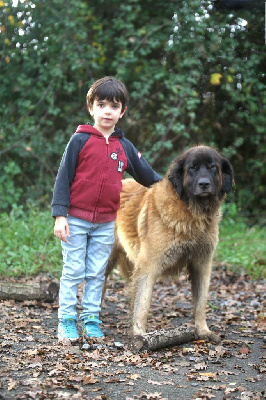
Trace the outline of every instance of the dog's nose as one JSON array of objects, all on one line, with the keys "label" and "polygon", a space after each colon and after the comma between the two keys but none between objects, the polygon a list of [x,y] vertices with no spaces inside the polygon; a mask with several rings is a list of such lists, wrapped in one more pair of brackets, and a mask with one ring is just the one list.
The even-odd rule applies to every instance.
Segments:
[{"label": "dog's nose", "polygon": [[210,185],[210,180],[206,178],[201,178],[198,183],[199,187],[204,190],[208,189]]}]

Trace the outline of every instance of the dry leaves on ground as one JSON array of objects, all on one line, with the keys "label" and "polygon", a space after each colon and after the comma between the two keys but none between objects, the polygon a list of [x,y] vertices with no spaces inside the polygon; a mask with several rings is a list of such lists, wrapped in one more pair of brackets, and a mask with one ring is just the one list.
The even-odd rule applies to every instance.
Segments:
[{"label": "dry leaves on ground", "polygon": [[[116,274],[110,279],[102,313],[103,327],[107,335],[101,344],[80,342],[75,345],[67,342],[63,345],[57,343],[57,304],[40,303],[33,301],[19,303],[12,300],[1,301],[0,352],[0,399],[113,399],[211,399],[228,399],[253,400],[265,398],[265,362],[263,337],[265,333],[265,315],[262,310],[265,305],[265,284],[261,281],[253,281],[245,276],[238,276],[228,271],[217,268],[213,274],[209,297],[208,318],[210,328],[223,337],[220,345],[198,341],[152,353],[147,352],[133,353],[130,349],[130,339],[127,333],[130,322],[128,297],[122,281],[118,280]],[[149,331],[182,324],[189,327],[193,324],[190,286],[184,275],[176,280],[156,283],[149,320]]]}]

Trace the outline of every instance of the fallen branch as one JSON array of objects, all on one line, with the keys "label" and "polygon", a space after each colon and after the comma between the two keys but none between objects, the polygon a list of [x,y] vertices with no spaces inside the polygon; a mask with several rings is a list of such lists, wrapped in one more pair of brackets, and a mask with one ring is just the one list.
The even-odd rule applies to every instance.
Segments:
[{"label": "fallen branch", "polygon": [[164,348],[171,347],[193,341],[195,338],[194,332],[183,327],[179,327],[175,328],[172,328],[155,331],[141,335],[135,336],[132,341],[131,346],[134,351],[140,351],[146,350],[151,351],[158,350]]},{"label": "fallen branch", "polygon": [[59,285],[54,282],[40,282],[40,284],[31,284],[8,282],[0,282],[0,299],[4,300],[9,299],[13,299],[18,301],[33,300],[41,301],[46,302],[53,302],[57,298],[59,290]]}]

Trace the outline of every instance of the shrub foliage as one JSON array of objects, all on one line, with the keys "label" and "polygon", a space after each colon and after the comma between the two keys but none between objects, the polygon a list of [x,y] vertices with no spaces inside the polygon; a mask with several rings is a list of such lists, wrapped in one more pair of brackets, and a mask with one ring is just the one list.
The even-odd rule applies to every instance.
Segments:
[{"label": "shrub foliage", "polygon": [[144,154],[159,172],[164,173],[171,159],[178,153],[189,146],[201,143],[212,145],[229,158],[234,167],[236,176],[236,197],[239,208],[251,214],[266,207],[263,189],[265,182],[265,112],[265,73],[264,16],[263,7],[258,6],[250,9],[216,9],[215,2],[208,0],[190,0],[170,1],[166,4],[164,0],[130,0],[126,1],[82,0],[17,1],[0,1],[0,11],[3,16],[0,23],[0,94],[1,98],[0,109],[1,120],[0,135],[0,165],[2,173],[0,177],[1,207],[2,211],[9,211],[13,204],[21,204],[28,199],[43,206],[50,203],[54,179],[65,146],[78,124],[87,123],[88,116],[85,105],[85,97],[90,84],[96,79],[105,75],[115,75],[127,84],[130,94],[129,109],[122,122],[127,135]]}]

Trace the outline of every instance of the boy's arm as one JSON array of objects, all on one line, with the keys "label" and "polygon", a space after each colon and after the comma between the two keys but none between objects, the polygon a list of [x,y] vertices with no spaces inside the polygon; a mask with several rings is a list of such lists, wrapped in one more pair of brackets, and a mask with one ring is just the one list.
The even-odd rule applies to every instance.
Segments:
[{"label": "boy's arm", "polygon": [[127,172],[139,183],[144,186],[148,187],[153,184],[163,179],[162,177],[153,170],[146,160],[141,154],[134,146],[129,140],[123,137],[121,141],[127,157],[128,166],[127,164]]},{"label": "boy's arm", "polygon": [[73,181],[75,174],[76,168],[78,161],[79,154],[82,148],[88,139],[90,135],[82,133],[83,134],[74,134],[71,138],[66,148],[61,161],[58,171],[54,187],[52,203],[52,217],[62,216],[66,217],[68,209],[70,205],[70,187]]}]

